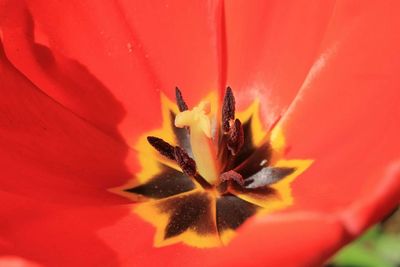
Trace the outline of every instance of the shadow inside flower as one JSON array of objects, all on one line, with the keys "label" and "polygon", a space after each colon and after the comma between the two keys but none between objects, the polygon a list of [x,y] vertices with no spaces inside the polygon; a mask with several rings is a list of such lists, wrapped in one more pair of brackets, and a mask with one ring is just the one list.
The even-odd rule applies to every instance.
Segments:
[{"label": "shadow inside flower", "polygon": [[[47,46],[35,42],[33,20],[28,11],[15,8],[15,12],[0,21],[3,33],[0,43],[0,67],[2,90],[0,105],[3,114],[0,118],[1,129],[0,134],[0,158],[3,164],[0,182],[0,211],[4,219],[0,223],[0,235],[3,242],[0,247],[0,255],[16,255],[49,266],[119,266],[117,255],[98,236],[99,230],[114,223],[130,211],[127,205],[120,206],[116,204],[126,204],[127,200],[108,192],[108,188],[122,184],[131,176],[125,164],[129,149],[123,142],[117,128],[125,113],[123,108],[106,87],[81,64],[51,50]],[[27,57],[21,62],[17,60],[19,56]]]}]

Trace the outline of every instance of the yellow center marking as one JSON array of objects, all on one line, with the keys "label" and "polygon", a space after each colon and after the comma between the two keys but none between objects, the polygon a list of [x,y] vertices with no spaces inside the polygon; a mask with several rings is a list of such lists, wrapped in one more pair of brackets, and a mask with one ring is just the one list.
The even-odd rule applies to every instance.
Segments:
[{"label": "yellow center marking", "polygon": [[[133,212],[155,227],[154,246],[158,247],[181,243],[194,247],[209,248],[228,244],[236,234],[236,230],[228,229],[218,232],[216,220],[216,200],[221,197],[216,190],[206,190],[197,184],[195,189],[187,192],[162,199],[146,199],[146,197],[139,197],[125,191],[127,189],[144,184],[163,171],[160,168],[160,163],[165,164],[177,170],[181,170],[175,163],[159,155],[147,142],[146,136],[158,136],[174,145],[177,143],[174,136],[170,116],[171,112],[177,114],[175,124],[180,127],[190,127],[192,149],[199,173],[213,185],[218,176],[214,150],[216,146],[213,142],[212,135],[211,118],[217,114],[218,97],[214,94],[210,94],[207,99],[191,110],[179,113],[177,106],[164,95],[161,96],[163,124],[161,128],[144,133],[134,146],[138,152],[138,156],[142,169],[131,181],[120,187],[109,190],[129,198],[135,201],[144,201],[136,204]],[[283,129],[277,126],[270,132],[266,131],[259,115],[260,107],[259,101],[255,100],[252,105],[242,112],[236,112],[236,116],[244,124],[251,119],[250,127],[254,146],[259,146],[266,141],[270,143],[272,151],[271,161],[267,164],[272,167],[284,167],[295,168],[294,172],[271,186],[275,190],[275,194],[262,196],[250,193],[230,192],[237,197],[261,207],[255,216],[264,216],[273,212],[284,209],[293,204],[295,200],[292,196],[291,183],[300,175],[309,168],[313,161],[309,160],[289,159],[284,158],[284,151],[286,146]],[[212,200],[211,204],[214,223],[214,228],[210,230],[208,234],[200,234],[191,227],[181,234],[164,240],[165,229],[169,222],[170,216],[159,208],[161,204],[169,199],[178,198],[204,191]]]}]

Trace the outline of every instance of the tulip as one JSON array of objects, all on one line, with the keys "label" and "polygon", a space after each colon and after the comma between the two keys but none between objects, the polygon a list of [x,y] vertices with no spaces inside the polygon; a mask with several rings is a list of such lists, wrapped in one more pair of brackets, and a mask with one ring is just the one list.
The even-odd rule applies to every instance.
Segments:
[{"label": "tulip", "polygon": [[[16,261],[31,266],[217,266],[320,266],[335,252],[385,216],[399,203],[400,187],[399,97],[400,37],[397,33],[400,23],[397,1],[166,1],[88,1],[0,0],[0,140],[1,144],[0,209],[2,216],[0,224],[0,263],[9,264]],[[290,160],[312,160],[312,164],[290,183],[292,202],[279,210],[249,217],[235,232],[235,236],[226,244],[210,248],[200,248],[180,242],[157,247],[153,241],[157,230],[134,210],[140,205],[112,190],[138,178],[146,163],[137,145],[140,139],[164,125],[162,99],[175,99],[175,85],[180,87],[187,105],[192,109],[213,92],[220,105],[227,85],[234,90],[237,112],[244,111],[257,99],[262,129],[269,129],[277,119],[285,141],[284,158]]]}]

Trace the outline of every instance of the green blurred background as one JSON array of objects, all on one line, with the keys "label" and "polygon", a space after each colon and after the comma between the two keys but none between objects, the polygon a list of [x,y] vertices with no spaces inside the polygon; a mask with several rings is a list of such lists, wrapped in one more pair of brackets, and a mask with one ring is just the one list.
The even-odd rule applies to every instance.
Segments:
[{"label": "green blurred background", "polygon": [[326,266],[333,267],[400,267],[400,210],[399,208],[380,223],[370,228],[365,234],[342,249],[332,258]]}]

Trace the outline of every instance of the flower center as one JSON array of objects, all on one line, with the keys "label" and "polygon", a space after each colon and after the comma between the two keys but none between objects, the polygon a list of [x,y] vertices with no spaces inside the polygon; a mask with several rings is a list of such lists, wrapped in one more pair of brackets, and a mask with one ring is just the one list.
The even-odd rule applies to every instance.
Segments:
[{"label": "flower center", "polygon": [[[257,103],[253,104],[247,111],[235,114],[235,100],[232,90],[228,87],[225,94],[220,112],[220,120],[216,119],[215,112],[208,101],[203,101],[190,110],[186,104],[180,91],[176,88],[176,100],[179,113],[173,104],[164,99],[163,108],[164,127],[147,134],[140,139],[136,148],[139,152],[139,159],[143,168],[133,181],[119,189],[118,193],[128,197],[138,203],[134,210],[140,217],[156,227],[155,246],[164,246],[180,242],[197,247],[213,247],[227,244],[235,234],[235,230],[239,227],[250,217],[259,213],[266,214],[289,206],[292,202],[290,183],[311,164],[311,160],[284,160],[284,139],[279,127],[271,127],[271,131],[264,131],[258,115],[259,111]],[[148,143],[157,151],[159,155],[150,150]],[[165,136],[164,140],[157,136]]]},{"label": "flower center", "polygon": [[[191,150],[193,154],[193,158],[190,157],[187,151],[178,146],[174,147],[160,138],[149,136],[148,141],[151,145],[163,155],[173,160],[177,163],[184,173],[191,177],[205,189],[217,189],[216,192],[222,194],[228,193],[228,186],[233,182],[242,187],[251,186],[253,180],[246,184],[241,174],[232,169],[232,165],[233,161],[244,144],[244,134],[242,124],[240,120],[235,118],[235,101],[232,90],[228,86],[224,99],[222,108],[221,125],[221,131],[212,130],[210,114],[210,103],[206,101],[201,102],[190,111],[183,99],[181,92],[177,89],[176,93],[178,105],[180,107],[180,111],[175,117],[174,125],[179,128],[185,128],[190,138]],[[262,182],[258,181],[259,185],[257,187],[266,185]]]}]

